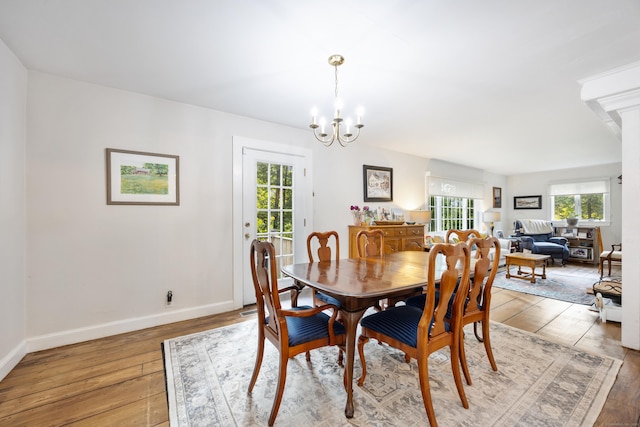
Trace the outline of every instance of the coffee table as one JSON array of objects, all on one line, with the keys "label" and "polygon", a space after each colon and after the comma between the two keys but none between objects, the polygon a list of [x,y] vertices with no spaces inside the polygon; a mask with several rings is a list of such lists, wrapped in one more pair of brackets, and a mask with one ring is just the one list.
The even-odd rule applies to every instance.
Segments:
[{"label": "coffee table", "polygon": [[[506,255],[506,278],[508,279],[512,277],[528,280],[532,283],[536,283],[536,276],[546,279],[546,260],[551,259],[550,255],[545,255],[522,253],[511,253]],[[518,270],[517,274],[510,274],[510,268],[512,266],[518,266]],[[542,274],[536,274],[535,271],[536,266],[542,265]],[[523,266],[531,269],[531,272],[523,272],[522,269]]]}]

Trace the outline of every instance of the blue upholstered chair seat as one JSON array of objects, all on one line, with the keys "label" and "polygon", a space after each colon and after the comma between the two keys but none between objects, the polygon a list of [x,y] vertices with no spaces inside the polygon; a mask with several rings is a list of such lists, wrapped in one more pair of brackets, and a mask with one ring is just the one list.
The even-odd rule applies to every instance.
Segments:
[{"label": "blue upholstered chair seat", "polygon": [[[418,326],[423,310],[409,305],[393,307],[388,309],[365,317],[361,320],[361,325],[366,328],[386,335],[412,347],[417,347],[417,336]],[[449,323],[445,323],[445,329],[449,332]]]},{"label": "blue upholstered chair seat", "polygon": [[[326,313],[320,313],[315,315],[307,317],[295,317],[287,316],[286,318],[288,333],[288,342],[289,346],[294,346],[319,339],[326,338],[329,336],[327,324],[330,318]],[[338,322],[334,322],[333,327],[335,336],[345,334],[344,326]],[[300,306],[291,309],[294,310],[303,310],[313,308],[309,306]],[[268,323],[270,317],[266,317],[265,323]]]},{"label": "blue upholstered chair seat", "polygon": [[341,305],[340,301],[339,301],[333,297],[326,294],[320,292],[316,292],[315,297],[319,300],[327,304],[336,305],[334,306],[340,307]]},{"label": "blue upholstered chair seat", "polygon": [[[423,311],[426,301],[426,294],[422,294],[410,297],[405,300],[406,305],[418,308]],[[452,315],[453,303],[456,294],[453,293],[449,302],[446,317],[450,319]],[[437,305],[439,301],[439,292],[440,291],[436,290],[435,295],[435,305]],[[468,299],[465,303],[465,308],[468,303]]]}]

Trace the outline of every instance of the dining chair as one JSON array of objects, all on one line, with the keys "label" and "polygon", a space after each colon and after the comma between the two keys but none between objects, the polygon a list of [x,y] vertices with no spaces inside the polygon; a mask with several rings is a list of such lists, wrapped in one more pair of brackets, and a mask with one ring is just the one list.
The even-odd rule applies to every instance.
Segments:
[{"label": "dining chair", "polygon": [[[256,296],[258,336],[258,346],[255,365],[247,393],[252,392],[258,376],[263,358],[265,337],[279,350],[279,359],[278,380],[272,408],[268,422],[269,427],[274,424],[280,405],[285,385],[288,360],[298,354],[321,347],[337,345],[345,346],[345,327],[336,321],[337,307],[329,304],[318,307],[301,306],[288,309],[281,307],[279,294],[296,289],[294,286],[278,289],[277,272],[277,264],[274,247],[270,242],[254,240],[251,246],[250,256],[252,277]],[[333,311],[331,317],[322,311],[329,309]],[[310,361],[308,352],[306,360]]]},{"label": "dining chair", "polygon": [[[370,230],[361,230],[356,235],[356,244],[358,256],[359,258],[368,257],[384,257],[384,232],[379,229],[372,229]],[[390,306],[392,306],[398,301],[402,300],[402,298],[393,300],[388,298],[379,301],[378,305],[373,307],[378,311],[382,310]]]},{"label": "dining chair", "polygon": [[446,232],[445,243],[455,243],[458,241],[462,242],[466,242],[474,236],[479,238],[482,237],[479,231],[473,229],[465,230],[451,229]]},{"label": "dining chair", "polygon": [[[483,342],[492,370],[497,371],[497,367],[491,346],[489,328],[491,293],[492,285],[499,267],[500,241],[494,237],[485,239],[473,237],[466,242],[471,251],[475,251],[475,260],[473,272],[469,279],[468,294],[463,310],[462,327],[473,322],[474,328],[474,335],[479,342]],[[471,378],[468,369],[464,347],[464,333],[461,334],[460,355],[461,363],[467,384],[472,385]],[[425,305],[426,295],[412,296],[405,300],[406,305],[422,309]],[[451,316],[454,294],[449,302],[447,317]],[[482,325],[482,336],[478,332],[478,321]],[[436,289],[436,305],[439,301],[439,290]],[[492,247],[495,252],[494,257],[490,255]]]},{"label": "dining chair", "polygon": [[[477,230],[473,229],[465,230],[451,229],[447,231],[445,239],[445,243],[455,243],[462,242],[468,244],[469,240],[474,236],[477,237],[481,237],[481,235]],[[421,293],[411,296],[405,300],[406,304],[422,309],[425,305],[426,295],[421,292]],[[439,296],[438,290],[436,290],[436,300],[438,300]]]},{"label": "dining chair", "polygon": [[[468,246],[476,250],[476,260],[468,289],[468,293],[464,307],[462,321],[462,327],[473,322],[475,336],[478,341],[483,343],[491,366],[494,372],[498,370],[492,350],[490,339],[490,317],[491,295],[492,285],[499,267],[500,242],[497,238],[491,237],[486,239],[472,238],[468,241]],[[464,332],[460,336],[461,341],[460,348],[460,360],[467,384],[472,384],[467,364],[464,343]],[[482,324],[482,337],[478,333],[478,321]],[[492,258],[490,253],[493,247],[495,254]]]},{"label": "dining chair", "polygon": [[370,257],[377,256],[379,257],[384,255],[384,232],[379,229],[373,229],[369,230],[361,230],[356,235],[356,242],[357,252],[359,257]]},{"label": "dining chair", "polygon": [[[459,363],[462,311],[468,289],[470,270],[470,251],[468,245],[461,242],[456,244],[439,243],[433,246],[429,253],[426,292],[426,303],[423,309],[405,305],[393,307],[364,317],[361,321],[361,334],[358,340],[358,349],[362,367],[362,374],[357,383],[362,387],[367,373],[364,349],[364,345],[372,338],[385,343],[403,352],[410,358],[417,359],[420,387],[427,416],[432,427],[436,427],[437,423],[431,397],[428,369],[428,359],[430,354],[444,347],[449,347],[451,358],[451,366],[456,387],[464,409],[469,407],[462,382]],[[440,299],[436,305],[436,275],[442,270],[439,286]],[[449,301],[457,289],[451,308],[451,315],[447,316]],[[460,286],[457,286],[459,277],[461,277]],[[439,261],[443,268],[438,269]]]},{"label": "dining chair", "polygon": [[[332,230],[325,232],[313,232],[308,235],[307,242],[307,249],[309,262],[314,262],[314,258],[313,251],[317,247],[316,253],[318,261],[330,261],[333,259],[338,262],[340,258],[339,237],[337,232]],[[331,304],[340,307],[341,303],[337,299],[326,294],[312,289],[312,298],[314,306],[319,306],[327,304]],[[339,348],[338,364],[343,367],[343,351]],[[333,237],[333,247],[335,250],[335,258],[332,257],[332,245],[329,243]],[[337,322],[341,322],[340,313],[338,312]]]},{"label": "dining chair", "polygon": [[[307,240],[307,249],[309,262],[315,262],[313,253],[316,246],[317,248],[316,254],[318,261],[330,261],[334,258],[337,262],[340,258],[339,237],[337,231],[329,231],[325,232],[313,232],[308,235]],[[340,303],[338,300],[328,295],[312,290],[312,294],[314,305],[333,304],[339,307]],[[330,244],[330,240],[333,236],[333,247],[335,250],[335,259],[332,255],[332,248]]]}]

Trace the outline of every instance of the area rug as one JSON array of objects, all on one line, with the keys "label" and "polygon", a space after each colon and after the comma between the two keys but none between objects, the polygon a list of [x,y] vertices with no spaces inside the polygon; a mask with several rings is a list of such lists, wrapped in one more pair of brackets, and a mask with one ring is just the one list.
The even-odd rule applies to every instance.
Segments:
[{"label": "area rug", "polygon": [[[594,296],[587,293],[587,289],[592,287],[595,282],[597,282],[597,278],[589,278],[588,276],[576,275],[571,275],[569,269],[567,273],[563,273],[562,267],[556,268],[547,268],[546,275],[546,280],[536,276],[536,283],[531,283],[527,280],[512,277],[508,279],[506,277],[506,271],[497,272],[493,286],[501,288],[568,302],[587,305],[591,305],[594,300]],[[512,267],[512,274],[516,273],[516,268]],[[536,271],[542,269],[537,266]]]},{"label": "area rug", "polygon": [[[430,381],[435,411],[440,426],[592,426],[601,410],[621,364],[619,360],[584,352],[573,347],[557,344],[520,330],[492,322],[492,340],[498,371],[492,371],[482,345],[476,341],[471,329],[466,330],[465,344],[473,386],[464,385],[470,408],[463,409],[456,391],[447,350],[436,352],[429,359]],[[170,419],[170,426],[265,426],[270,413],[277,381],[278,353],[270,342],[266,343],[262,367],[251,397],[246,393],[255,361],[257,334],[254,319],[229,326],[168,340],[163,343]],[[416,361],[406,364],[401,352],[372,341],[365,346],[369,374],[363,387],[354,386],[355,415],[351,420],[343,416],[346,397],[342,379],[343,371],[336,362],[337,348],[327,348],[311,351],[311,363],[306,362],[304,353],[289,361],[286,385],[275,426],[389,426],[428,425],[419,386]],[[354,378],[361,374],[360,361],[356,355]]]}]

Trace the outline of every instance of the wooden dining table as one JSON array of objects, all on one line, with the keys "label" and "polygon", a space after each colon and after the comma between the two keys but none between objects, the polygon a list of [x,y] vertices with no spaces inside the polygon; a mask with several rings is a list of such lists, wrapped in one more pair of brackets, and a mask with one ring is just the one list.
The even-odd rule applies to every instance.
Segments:
[{"label": "wooden dining table", "polygon": [[[368,308],[378,305],[379,301],[386,298],[397,298],[405,295],[409,296],[420,292],[427,283],[429,253],[421,251],[404,251],[373,258],[352,258],[329,261],[300,263],[284,266],[282,272],[293,279],[299,288],[306,286],[336,298],[340,303],[341,318],[346,330],[346,359],[344,377],[344,384],[347,394],[345,414],[348,419],[354,416],[353,392],[353,375],[357,328],[360,320]],[[445,268],[444,260],[440,259],[436,264],[436,278],[440,277]]]}]

